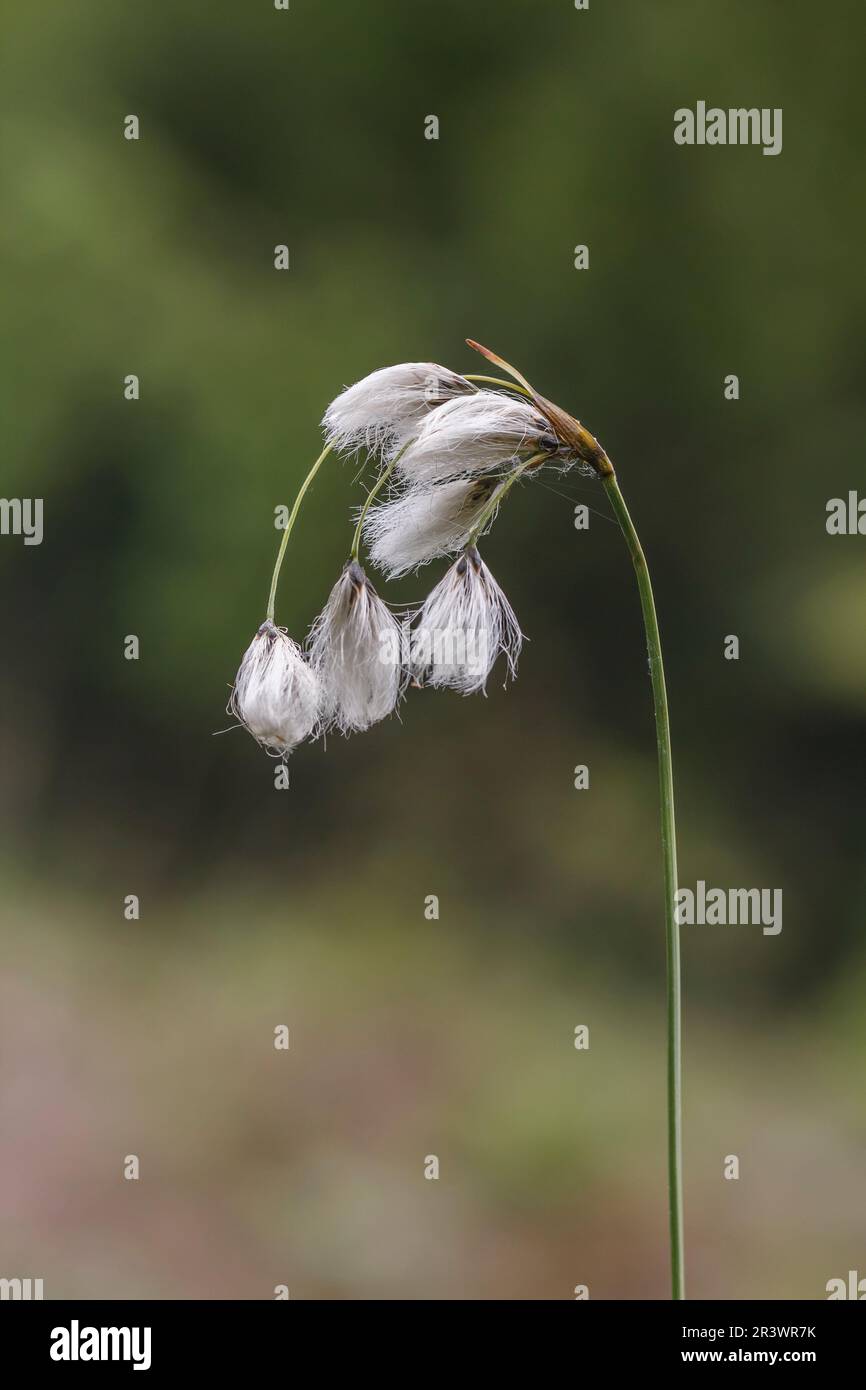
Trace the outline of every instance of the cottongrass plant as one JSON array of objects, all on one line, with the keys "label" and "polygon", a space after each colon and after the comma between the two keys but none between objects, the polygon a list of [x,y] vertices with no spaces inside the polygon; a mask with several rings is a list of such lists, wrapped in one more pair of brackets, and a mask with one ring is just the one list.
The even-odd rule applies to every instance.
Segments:
[{"label": "cottongrass plant", "polygon": [[[434,363],[408,363],[375,371],[339,394],[326,410],[322,423],[326,445],[303,481],[286,526],[275,565],[265,619],[241,661],[228,708],[269,753],[285,759],[300,742],[335,729],[344,734],[361,732],[394,712],[409,685],[452,689],[464,695],[482,693],[500,654],[507,674],[514,678],[523,637],[513,609],[479,553],[478,544],[494,522],[512,487],[545,471],[574,469],[600,480],[625,540],[636,574],[648,649],[659,769],[667,982],[667,1116],[670,1242],[673,1299],[685,1298],[682,1205],[680,941],[675,906],[677,866],[670,728],[659,628],[646,560],[610,460],[600,443],[577,419],[537,392],[518,370],[478,343],[466,341],[507,376],[463,375]],[[304,498],[325,459],[332,454],[365,454],[379,471],[357,516],[349,557],[302,649],[275,621],[275,595],[288,542]],[[415,571],[442,556],[453,562],[418,611],[397,618],[375,590],[359,561],[362,539],[372,564],[390,579]]]}]

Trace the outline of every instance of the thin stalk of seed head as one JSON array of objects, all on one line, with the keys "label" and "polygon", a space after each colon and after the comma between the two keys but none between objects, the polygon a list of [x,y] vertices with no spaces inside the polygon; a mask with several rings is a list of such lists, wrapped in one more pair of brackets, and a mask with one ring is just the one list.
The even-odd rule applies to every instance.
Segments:
[{"label": "thin stalk of seed head", "polygon": [[531,397],[531,392],[516,381],[508,381],[504,379],[490,376],[474,374],[465,374],[464,379],[470,382],[477,382],[499,386],[526,397]]},{"label": "thin stalk of seed head", "polygon": [[550,456],[545,453],[539,453],[520,464],[497,486],[488,502],[481,511],[475,525],[466,542],[466,548],[476,545],[487,523],[512,487],[524,473],[544,462]]},{"label": "thin stalk of seed head", "polygon": [[644,553],[615,475],[611,474],[601,479],[623,533],[636,573],[646,635],[654,703],[660,787],[661,826],[664,867],[667,995],[667,1105],[668,1159],[672,1294],[674,1300],[685,1299],[682,1172],[681,986],[680,942],[675,903],[678,886],[673,774],[669,714],[659,629],[651,581]]},{"label": "thin stalk of seed head", "polygon": [[362,528],[366,515],[372,503],[393,472],[402,455],[413,441],[410,439],[402,446],[398,452],[382,471],[379,477],[368,493],[359,515],[353,538],[350,555],[353,560],[358,561]]},{"label": "thin stalk of seed head", "polygon": [[313,481],[321,465],[332,450],[333,446],[329,443],[323,450],[307,475],[298,492],[283,535],[273,573],[268,602],[267,619],[274,622],[276,592],[279,576],[289,539],[292,530],[305,495]]},{"label": "thin stalk of seed head", "polygon": [[[679,926],[676,915],[677,869],[673,777],[669,715],[659,629],[650,577],[643,550],[621,492],[612,464],[599,444],[580,424],[538,396],[524,376],[503,358],[469,338],[466,343],[515,379],[549,418],[557,436],[577,446],[577,455],[590,464],[601,478],[626,541],[636,573],[646,634],[653,694],[659,771],[661,824],[664,867],[667,998],[667,1101],[668,1165],[672,1295],[675,1300],[685,1299],[682,1169],[681,1002],[681,975]],[[517,476],[505,481],[509,487]]]}]

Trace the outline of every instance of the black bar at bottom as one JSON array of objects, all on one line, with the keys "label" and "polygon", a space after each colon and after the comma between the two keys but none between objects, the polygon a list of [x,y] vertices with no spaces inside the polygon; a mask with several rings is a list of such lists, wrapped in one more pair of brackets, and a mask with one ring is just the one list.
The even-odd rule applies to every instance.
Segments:
[{"label": "black bar at bottom", "polygon": [[[387,1314],[385,1301],[317,1303],[297,1299],[281,1302],[147,1301],[127,1302],[5,1301],[0,1306],[3,1359],[21,1372],[98,1375],[100,1368],[157,1378],[192,1371],[198,1379],[271,1368],[289,1377],[308,1376],[311,1369],[328,1370],[343,1361],[350,1373],[388,1369],[401,1380],[428,1379],[438,1362],[446,1375],[460,1365],[463,1372],[480,1356],[486,1373],[502,1358],[508,1371],[518,1373],[522,1358],[533,1381],[544,1380],[551,1355],[566,1356],[572,1369],[638,1369],[649,1373],[675,1366],[804,1365],[826,1371],[858,1364],[864,1328],[860,1313],[835,1302],[628,1302],[510,1303],[507,1323],[498,1322],[499,1302],[401,1303],[399,1317]],[[452,1329],[459,1339],[456,1350],[448,1335]]]}]

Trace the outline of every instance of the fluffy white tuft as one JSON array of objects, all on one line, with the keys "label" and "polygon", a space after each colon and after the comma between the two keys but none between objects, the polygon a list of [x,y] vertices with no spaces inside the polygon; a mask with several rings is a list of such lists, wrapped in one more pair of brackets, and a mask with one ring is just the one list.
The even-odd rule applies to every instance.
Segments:
[{"label": "fluffy white tuft", "polygon": [[397,472],[413,483],[426,483],[501,468],[516,460],[521,453],[545,450],[555,453],[558,444],[548,423],[536,408],[527,401],[489,391],[479,391],[473,396],[450,400],[424,419],[417,434],[402,454],[396,466]]},{"label": "fluffy white tuft", "polygon": [[419,684],[454,689],[466,695],[485,690],[486,682],[500,652],[505,654],[509,674],[514,679],[523,636],[514,611],[474,546],[462,554],[425,601],[411,635],[411,669]]},{"label": "fluffy white tuft", "polygon": [[442,555],[454,553],[465,545],[496,484],[496,479],[459,479],[426,487],[410,488],[392,500],[371,508],[364,521],[363,532],[372,561],[391,578],[398,577]]},{"label": "fluffy white tuft", "polygon": [[322,423],[326,440],[338,452],[352,451],[362,448],[383,454],[399,447],[431,410],[459,396],[475,394],[475,389],[465,378],[435,363],[406,363],[377,370],[343,391],[327,408]]},{"label": "fluffy white tuft", "polygon": [[383,600],[379,598],[359,564],[350,560],[332,590],[324,609],[310,629],[310,660],[321,686],[320,724],[323,729],[336,728],[345,734],[366,729],[392,712],[396,706],[404,684],[401,657],[401,627]]},{"label": "fluffy white tuft", "polygon": [[281,629],[269,620],[262,625],[242,658],[227,709],[236,717],[262,746],[278,756],[286,757],[291,750],[311,734],[318,719],[320,695],[318,678],[306,660],[300,647]]}]

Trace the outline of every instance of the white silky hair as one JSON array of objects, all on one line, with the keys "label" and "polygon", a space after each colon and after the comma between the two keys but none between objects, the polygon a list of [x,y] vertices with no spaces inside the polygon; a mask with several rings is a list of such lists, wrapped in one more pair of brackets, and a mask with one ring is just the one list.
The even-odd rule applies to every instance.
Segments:
[{"label": "white silky hair", "polygon": [[284,757],[313,732],[318,720],[320,699],[319,681],[299,645],[271,621],[262,624],[241,660],[227,710],[238,719],[261,745],[275,755]]},{"label": "white silky hair", "polygon": [[523,637],[517,618],[505,595],[476,549],[472,546],[459,558],[429,595],[420,611],[411,635],[410,660],[412,673],[419,684],[440,688],[451,688],[465,695],[485,691],[487,680],[500,652],[505,654],[508,675],[515,679]]},{"label": "white silky hair", "polygon": [[496,479],[458,479],[424,487],[411,487],[387,502],[371,508],[364,519],[363,532],[373,563],[391,578],[396,578],[440,556],[451,554],[465,546],[482,510],[490,499]]},{"label": "white silky hair", "polygon": [[333,727],[345,734],[362,731],[389,715],[396,707],[404,686],[400,624],[376,592],[358,563],[350,560],[334,586],[323,610],[312,626],[309,641],[310,662],[319,679],[321,689],[320,726],[324,732]]},{"label": "white silky hair", "polygon": [[463,377],[436,363],[404,363],[375,371],[345,390],[328,406],[322,421],[326,440],[337,452],[351,452],[362,448],[383,454],[399,447],[430,411],[458,396],[475,394],[475,388]]},{"label": "white silky hair", "polygon": [[474,396],[451,399],[424,419],[415,437],[408,444],[396,465],[396,471],[412,483],[424,483],[501,468],[516,460],[522,452],[543,450],[556,453],[557,442],[549,424],[537,409],[527,401],[490,391],[478,391]]}]

